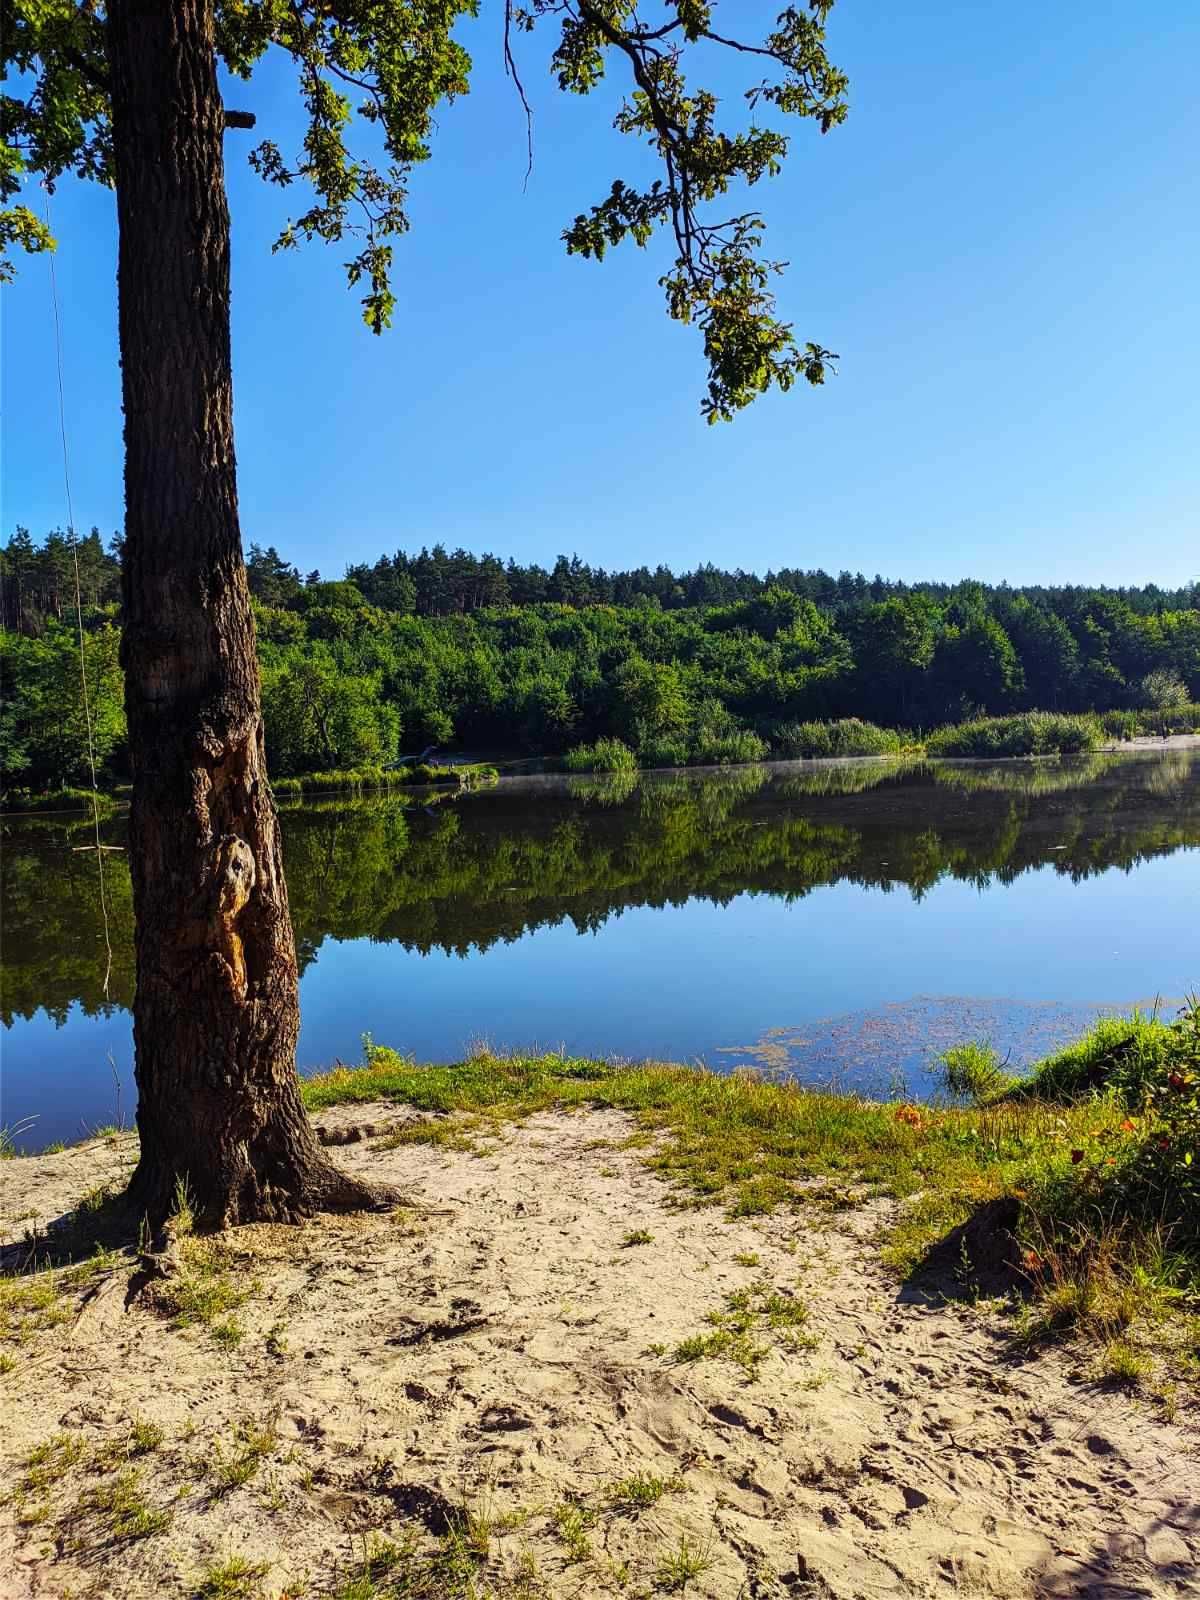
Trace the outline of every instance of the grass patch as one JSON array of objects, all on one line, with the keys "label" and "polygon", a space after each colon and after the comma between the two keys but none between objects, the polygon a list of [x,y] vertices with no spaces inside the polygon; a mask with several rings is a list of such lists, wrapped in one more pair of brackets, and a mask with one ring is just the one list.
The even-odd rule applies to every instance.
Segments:
[{"label": "grass patch", "polygon": [[74,812],[85,811],[91,814],[95,805],[101,819],[106,820],[115,815],[119,803],[111,794],[95,793],[89,788],[66,786],[57,788],[39,791],[18,788],[6,791],[0,804],[0,813]]},{"label": "grass patch", "polygon": [[184,1270],[156,1290],[156,1298],[160,1309],[170,1316],[175,1327],[182,1328],[198,1325],[205,1327],[218,1344],[230,1349],[240,1343],[245,1332],[232,1314],[250,1298],[256,1285],[238,1282],[231,1273],[228,1253],[219,1241],[185,1238],[179,1247]]},{"label": "grass patch", "polygon": [[709,1329],[678,1342],[671,1354],[677,1363],[687,1363],[705,1359],[726,1359],[740,1367],[749,1379],[756,1379],[763,1362],[773,1349],[780,1348],[793,1352],[815,1348],[818,1340],[805,1330],[810,1315],[804,1303],[790,1293],[781,1292],[765,1282],[737,1290],[728,1295],[722,1307],[708,1314]]},{"label": "grass patch", "polygon": [[643,1472],[606,1484],[602,1492],[602,1499],[609,1510],[618,1515],[632,1516],[650,1508],[666,1495],[683,1488],[682,1480],[676,1476],[666,1480]]},{"label": "grass patch", "polygon": [[[432,1545],[407,1532],[398,1543],[375,1536],[367,1541],[357,1569],[334,1590],[335,1600],[482,1600],[482,1594],[508,1594],[510,1590],[478,1589],[477,1578],[487,1559],[490,1534],[486,1518],[482,1525],[464,1511]],[[516,1590],[514,1594],[538,1593],[527,1586],[524,1591]]]},{"label": "grass patch", "polygon": [[1129,1016],[1100,1018],[1082,1037],[1039,1063],[1028,1077],[1010,1086],[1013,1099],[1033,1097],[1053,1101],[1072,1100],[1107,1089],[1114,1091],[1126,1105],[1139,1105],[1170,1071],[1179,1052],[1180,1030],[1178,1026],[1136,1011]]},{"label": "grass patch", "polygon": [[87,1453],[85,1442],[81,1436],[61,1432],[51,1436],[33,1449],[27,1457],[19,1485],[22,1492],[28,1494],[41,1494],[58,1483],[75,1467],[83,1461]]},{"label": "grass patch", "polygon": [[1151,1371],[1151,1364],[1145,1355],[1128,1339],[1111,1340],[1104,1349],[1098,1375],[1103,1380],[1121,1387],[1138,1388]]},{"label": "grass patch", "polygon": [[[161,1533],[170,1523],[170,1513],[154,1506],[146,1499],[138,1469],[127,1467],[84,1493],[77,1505],[77,1515],[97,1524],[108,1543],[129,1543]],[[81,1535],[75,1540],[76,1548],[92,1546],[96,1543],[96,1529],[92,1528],[85,1537]]]},{"label": "grass patch", "polygon": [[132,1460],[153,1454],[161,1447],[165,1436],[163,1430],[159,1425],[136,1417],[124,1438],[109,1441],[97,1449],[93,1458],[93,1466],[107,1471],[118,1467]]},{"label": "grass patch", "polygon": [[418,786],[430,786],[465,789],[489,786],[498,782],[499,771],[490,764],[473,763],[449,764],[408,763],[394,767],[368,766],[346,769],[327,769],[294,776],[273,777],[270,785],[277,799],[295,798],[318,792],[347,791],[355,793]]},{"label": "grass patch", "polygon": [[676,1545],[661,1555],[656,1564],[654,1574],[655,1586],[669,1593],[681,1593],[693,1582],[704,1574],[712,1565],[709,1545],[700,1543],[686,1535],[682,1535]]},{"label": "grass patch", "polygon": [[69,1320],[71,1313],[63,1295],[58,1275],[51,1268],[26,1275],[5,1275],[0,1278],[0,1340],[22,1345],[40,1332]]},{"label": "grass patch", "polygon": [[1161,736],[1165,734],[1187,734],[1200,731],[1200,703],[1186,702],[1177,705],[1163,708],[1145,708],[1133,710],[1114,710],[1100,714],[1100,720],[1106,734],[1117,739],[1132,739],[1139,736]]},{"label": "grass patch", "polygon": [[228,1443],[216,1442],[205,1470],[215,1497],[221,1497],[246,1484],[254,1478],[263,1464],[276,1450],[278,1443],[276,1419],[272,1417],[261,1423],[251,1418],[243,1418],[235,1424]]},{"label": "grass patch", "polygon": [[567,1560],[572,1563],[580,1563],[590,1559],[592,1548],[588,1533],[595,1525],[596,1515],[591,1509],[576,1501],[568,1500],[555,1507],[551,1516],[556,1533],[564,1546]]},{"label": "grass patch", "polygon": [[629,1230],[621,1239],[621,1248],[628,1248],[651,1244],[654,1239],[654,1234],[643,1228]]},{"label": "grass patch", "polygon": [[232,1556],[223,1561],[210,1565],[202,1573],[193,1594],[193,1600],[258,1600],[262,1593],[262,1585],[268,1571],[267,1563],[252,1562],[240,1556]]},{"label": "grass patch", "polygon": [[985,1041],[969,1041],[942,1052],[939,1061],[941,1076],[947,1091],[956,1098],[978,1105],[984,1105],[1015,1085],[1015,1079],[1007,1073],[997,1051]]}]

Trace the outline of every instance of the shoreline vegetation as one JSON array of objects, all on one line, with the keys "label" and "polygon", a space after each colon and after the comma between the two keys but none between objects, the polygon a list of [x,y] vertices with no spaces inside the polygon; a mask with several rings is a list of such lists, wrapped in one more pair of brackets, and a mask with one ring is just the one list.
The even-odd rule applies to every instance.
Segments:
[{"label": "shoreline vegetation", "polygon": [[[1115,752],[1139,739],[1171,740],[1200,734],[1200,705],[1187,703],[1167,713],[1133,712],[1076,715],[1035,711],[994,718],[977,718],[925,732],[884,728],[853,718],[784,724],[772,743],[745,730],[703,731],[694,739],[661,740],[639,750],[614,737],[575,746],[561,756],[503,758],[486,761],[420,762],[402,766],[320,770],[271,779],[274,794],[284,804],[309,794],[343,791],[354,793],[425,788],[466,791],[489,787],[514,771],[633,774],[661,770],[801,761],[832,762],[873,757],[904,759],[1012,759]],[[77,785],[41,791],[14,789],[0,794],[0,815],[92,810],[93,791]],[[108,820],[129,797],[128,784],[96,792],[101,820]]]},{"label": "shoreline vegetation", "polygon": [[726,1075],[698,1067],[479,1054],[455,1066],[421,1065],[365,1038],[363,1065],[306,1077],[301,1092],[311,1115],[339,1105],[393,1101],[433,1119],[409,1124],[399,1140],[469,1148],[505,1122],[552,1109],[605,1108],[633,1115],[649,1167],[672,1184],[681,1205],[720,1205],[729,1217],[752,1217],[795,1208],[840,1211],[883,1197],[897,1206],[880,1239],[884,1263],[900,1279],[951,1276],[964,1299],[1009,1295],[1014,1340],[1025,1347],[1075,1339],[1092,1349],[1097,1376],[1132,1389],[1146,1388],[1170,1407],[1176,1379],[1200,1387],[1200,997],[1193,997],[1172,1022],[1138,1013],[1100,1019],[1081,1038],[1014,1079],[985,1041],[966,1042],[941,1057],[943,1092],[935,1103],[885,1102],[810,1088],[742,1069]]}]

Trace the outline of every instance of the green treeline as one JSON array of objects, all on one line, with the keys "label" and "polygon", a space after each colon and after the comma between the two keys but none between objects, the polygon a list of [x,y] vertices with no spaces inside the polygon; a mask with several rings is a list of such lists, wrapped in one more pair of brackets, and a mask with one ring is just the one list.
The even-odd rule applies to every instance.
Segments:
[{"label": "green treeline", "polygon": [[[1200,844],[1200,751],[1182,750],[1159,756],[1099,754],[1031,766],[908,763],[782,770],[750,765],[711,775],[626,775],[537,781],[535,802],[525,784],[430,804],[404,794],[378,798],[309,800],[282,806],[285,862],[301,967],[313,962],[324,939],[394,941],[409,949],[467,954],[563,922],[587,933],[628,907],[679,905],[698,897],[720,904],[749,891],[791,900],[840,881],[921,896],[947,876],[982,886],[1046,866],[1075,880]],[[75,1000],[89,1013],[103,1011],[103,927],[94,854],[73,852],[90,821],[10,821],[0,866],[7,929],[2,1023],[43,1009],[61,1021]],[[113,941],[112,1003],[128,1007],[133,987],[132,910],[126,857],[119,851],[104,854],[106,896]],[[104,826],[109,843],[124,840],[124,820],[116,817]]]},{"label": "green treeline", "polygon": [[[1058,589],[896,584],[789,569],[763,577],[707,567],[676,577],[664,567],[612,574],[563,558],[550,570],[440,549],[352,568],[344,580],[303,579],[276,554],[252,545],[248,565],[257,612],[269,761],[276,776],[380,766],[428,746],[555,755],[600,740],[619,740],[643,766],[733,762],[817,752],[830,735],[812,733],[814,723],[861,718],[884,731],[851,739],[882,750],[902,742],[887,733],[1037,709],[1062,713],[1155,711],[1190,728],[1200,691],[1200,591]],[[0,714],[0,768],[6,788],[44,789],[87,782],[70,543],[54,533],[39,548],[21,529],[0,553],[4,709]],[[119,555],[93,534],[80,543],[89,690],[102,777],[112,783],[127,775],[119,663]]]}]

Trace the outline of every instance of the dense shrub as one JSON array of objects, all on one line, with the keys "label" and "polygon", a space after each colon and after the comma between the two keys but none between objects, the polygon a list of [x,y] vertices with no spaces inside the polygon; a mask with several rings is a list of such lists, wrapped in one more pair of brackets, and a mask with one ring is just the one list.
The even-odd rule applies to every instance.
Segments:
[{"label": "dense shrub", "polygon": [[846,757],[897,753],[904,748],[904,739],[901,733],[853,717],[830,722],[793,722],[781,726],[772,737],[776,754],[798,758]]},{"label": "dense shrub", "polygon": [[981,718],[934,732],[925,740],[927,753],[934,756],[993,757],[1078,753],[1093,750],[1102,742],[1103,730],[1096,717],[1044,712],[1030,712],[1001,718]]}]

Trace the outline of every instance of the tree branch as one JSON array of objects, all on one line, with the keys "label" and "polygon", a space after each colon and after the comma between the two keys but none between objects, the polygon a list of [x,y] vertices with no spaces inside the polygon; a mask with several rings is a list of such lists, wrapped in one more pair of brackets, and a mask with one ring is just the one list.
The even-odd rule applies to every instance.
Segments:
[{"label": "tree branch", "polygon": [[528,100],[519,74],[511,47],[512,0],[505,0],[504,41],[504,59],[506,75],[512,78],[525,114],[527,138],[527,167],[525,178],[526,188],[533,168],[533,123],[532,110]]}]

